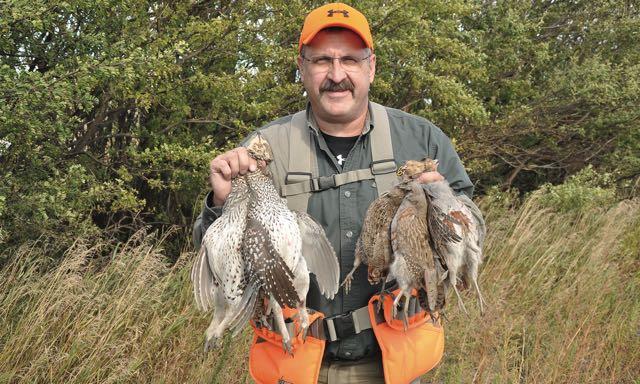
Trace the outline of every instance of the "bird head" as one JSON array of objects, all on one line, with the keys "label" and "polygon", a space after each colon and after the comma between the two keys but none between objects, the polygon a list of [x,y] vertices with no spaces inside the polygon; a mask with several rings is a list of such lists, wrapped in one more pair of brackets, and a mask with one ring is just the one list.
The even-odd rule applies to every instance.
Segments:
[{"label": "bird head", "polygon": [[249,144],[247,147],[247,150],[250,156],[257,161],[264,161],[266,165],[273,160],[272,154],[268,143],[259,133]]},{"label": "bird head", "polygon": [[431,159],[427,157],[426,157],[421,160],[423,164],[425,170],[422,172],[432,172],[437,171],[437,169],[439,162],[437,159]]},{"label": "bird head", "polygon": [[421,173],[425,172],[425,164],[421,161],[412,160],[408,160],[405,164],[398,168],[397,175],[401,177],[403,181],[408,181],[417,178]]},{"label": "bird head", "polygon": [[375,285],[385,280],[388,274],[388,268],[378,269],[380,268],[372,268],[370,267],[368,271],[368,280],[371,285]]}]

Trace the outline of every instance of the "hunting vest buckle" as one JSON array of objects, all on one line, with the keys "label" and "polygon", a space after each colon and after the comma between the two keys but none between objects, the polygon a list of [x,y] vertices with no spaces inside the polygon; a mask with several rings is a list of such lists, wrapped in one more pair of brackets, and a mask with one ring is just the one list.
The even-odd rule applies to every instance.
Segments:
[{"label": "hunting vest buckle", "polygon": [[371,168],[371,172],[374,176],[383,174],[394,173],[397,171],[397,165],[393,159],[381,159],[383,160],[372,161],[370,168]]}]

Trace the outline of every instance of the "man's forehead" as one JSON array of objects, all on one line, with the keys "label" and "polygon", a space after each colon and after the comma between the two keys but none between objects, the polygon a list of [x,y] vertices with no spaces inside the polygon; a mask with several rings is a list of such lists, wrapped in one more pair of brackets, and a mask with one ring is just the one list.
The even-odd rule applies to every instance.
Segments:
[{"label": "man's forehead", "polygon": [[329,49],[338,49],[359,51],[366,48],[366,45],[359,35],[348,29],[342,28],[329,28],[322,30],[306,45],[314,51]]}]

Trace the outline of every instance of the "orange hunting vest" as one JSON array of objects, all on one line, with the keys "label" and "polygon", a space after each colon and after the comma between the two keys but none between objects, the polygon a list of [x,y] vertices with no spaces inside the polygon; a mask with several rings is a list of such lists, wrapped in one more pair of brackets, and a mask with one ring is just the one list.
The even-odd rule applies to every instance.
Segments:
[{"label": "orange hunting vest", "polygon": [[[361,329],[372,328],[382,351],[382,361],[386,383],[409,383],[429,371],[440,362],[444,351],[444,330],[438,321],[433,323],[425,311],[421,311],[408,319],[409,326],[405,332],[403,321],[391,317],[393,301],[399,290],[384,296],[382,311],[378,312],[379,295],[375,295],[371,298],[367,307],[371,324]],[[286,323],[292,324],[291,329],[293,356],[289,355],[283,350],[281,334],[263,327],[259,327],[252,323],[254,330],[254,338],[249,357],[250,374],[257,383],[297,384],[316,383],[322,362],[325,344],[328,335],[324,334],[322,324],[324,317],[322,313],[314,312],[309,315],[310,330],[304,343],[295,309],[283,308]]]}]

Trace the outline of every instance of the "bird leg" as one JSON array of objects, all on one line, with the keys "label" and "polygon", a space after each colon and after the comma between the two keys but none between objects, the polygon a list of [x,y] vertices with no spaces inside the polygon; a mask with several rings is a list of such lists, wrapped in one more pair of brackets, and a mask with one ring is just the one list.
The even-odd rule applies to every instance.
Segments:
[{"label": "bird leg", "polygon": [[404,295],[405,297],[403,311],[404,316],[403,321],[404,329],[405,333],[408,329],[409,323],[409,316],[408,312],[411,296],[410,292],[405,290]]},{"label": "bird leg", "polygon": [[284,351],[293,357],[293,352],[291,338],[288,332],[285,322],[281,308],[273,298],[271,304],[276,325],[282,337],[282,342]]},{"label": "bird leg", "polygon": [[476,279],[473,279],[474,286],[479,298],[479,302],[481,315],[484,315],[484,304],[486,304],[481,293],[477,282]]},{"label": "bird leg", "polygon": [[309,317],[308,312],[306,306],[306,299],[301,302],[301,303],[297,308],[298,312],[300,316],[300,323],[303,341],[306,341],[306,338],[309,326]]},{"label": "bird leg", "polygon": [[353,275],[358,267],[360,266],[361,262],[360,255],[356,252],[354,260],[353,268],[351,270],[347,275],[344,280],[341,284],[340,287],[344,286],[344,294],[348,294],[350,290],[353,278]]},{"label": "bird leg", "polygon": [[453,283],[453,288],[456,295],[458,299],[458,303],[461,309],[468,315],[468,313],[459,293],[459,291],[456,285],[454,284]]},{"label": "bird leg", "polygon": [[398,313],[397,308],[403,298],[405,298],[402,310],[403,316],[403,320],[402,318],[405,332],[408,328],[408,306],[410,298],[410,294],[405,290],[401,288],[401,291],[395,299],[393,303],[392,312],[392,316],[394,319],[397,318]]},{"label": "bird leg", "polygon": [[205,353],[220,346],[222,334],[225,328],[224,320],[227,316],[226,305],[226,301],[221,289],[216,289],[213,296],[213,302],[214,312],[212,320],[205,334],[205,342],[204,351]]},{"label": "bird leg", "polygon": [[379,295],[379,299],[377,305],[377,312],[379,312],[382,310],[383,306],[384,297],[386,296],[385,292],[385,288],[386,280],[382,282],[382,286]]},{"label": "bird leg", "polygon": [[259,320],[262,327],[266,328],[270,331],[273,331],[273,327],[269,318],[271,314],[271,303],[269,299],[260,298],[260,309]]}]

